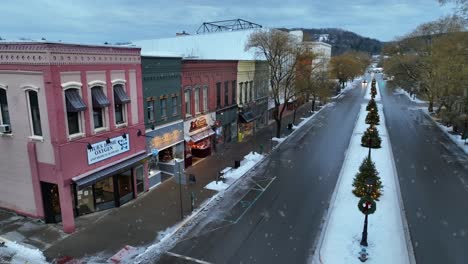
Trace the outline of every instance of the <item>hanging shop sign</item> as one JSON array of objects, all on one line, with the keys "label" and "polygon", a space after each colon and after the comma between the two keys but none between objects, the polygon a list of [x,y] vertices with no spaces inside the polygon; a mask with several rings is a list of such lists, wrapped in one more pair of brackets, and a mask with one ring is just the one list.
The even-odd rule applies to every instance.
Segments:
[{"label": "hanging shop sign", "polygon": [[129,134],[127,134],[117,137],[111,138],[109,143],[106,142],[106,140],[102,141],[92,144],[92,148],[87,150],[88,164],[90,165],[98,162],[112,157],[128,151],[130,150]]}]

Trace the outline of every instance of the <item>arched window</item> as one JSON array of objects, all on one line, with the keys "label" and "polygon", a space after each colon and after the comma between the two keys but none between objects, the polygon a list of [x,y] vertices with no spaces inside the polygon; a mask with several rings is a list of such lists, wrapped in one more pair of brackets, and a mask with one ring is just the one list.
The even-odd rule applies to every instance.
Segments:
[{"label": "arched window", "polygon": [[96,86],[91,88],[92,101],[93,107],[93,116],[94,130],[99,129],[105,127],[105,121],[104,117],[105,109],[110,103],[103,91],[103,88],[100,86]]},{"label": "arched window", "polygon": [[118,125],[127,123],[126,105],[130,102],[130,99],[126,93],[123,84],[117,84],[113,86],[114,94],[114,103],[115,123]]},{"label": "arched window", "polygon": [[82,133],[81,117],[81,113],[86,110],[87,106],[83,101],[79,92],[79,89],[73,88],[69,88],[65,90],[65,100],[67,116],[68,133],[70,136],[73,135]]},{"label": "arched window", "polygon": [[7,92],[5,88],[0,87],[0,125],[9,125],[11,131],[10,119],[8,107]]},{"label": "arched window", "polygon": [[42,131],[40,114],[38,96],[38,92],[34,90],[27,90],[26,92],[28,103],[29,109],[30,122],[31,130],[31,134],[34,136],[42,137]]}]

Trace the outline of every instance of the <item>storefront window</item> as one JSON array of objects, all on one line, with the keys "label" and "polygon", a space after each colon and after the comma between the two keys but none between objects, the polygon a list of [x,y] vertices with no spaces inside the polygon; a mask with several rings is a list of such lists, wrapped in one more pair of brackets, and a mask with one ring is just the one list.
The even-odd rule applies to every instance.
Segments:
[{"label": "storefront window", "polygon": [[174,148],[170,147],[166,149],[165,149],[160,152],[159,153],[159,160],[162,162],[168,162],[174,159],[173,153],[173,149]]},{"label": "storefront window", "polygon": [[77,200],[78,202],[77,207],[79,215],[81,215],[91,213],[95,211],[94,204],[94,198],[92,185],[77,192]]},{"label": "storefront window", "polygon": [[102,180],[95,183],[94,187],[94,191],[96,204],[99,210],[110,208],[115,206],[114,201],[115,200],[114,195],[114,189],[113,180],[112,176]]},{"label": "storefront window", "polygon": [[137,190],[138,194],[145,192],[144,191],[144,170],[143,166],[139,166],[135,169],[136,177]]}]

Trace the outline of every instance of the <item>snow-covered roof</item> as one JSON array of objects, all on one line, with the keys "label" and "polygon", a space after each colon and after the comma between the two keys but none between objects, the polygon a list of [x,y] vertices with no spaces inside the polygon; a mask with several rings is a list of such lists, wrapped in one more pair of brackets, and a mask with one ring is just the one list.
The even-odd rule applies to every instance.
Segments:
[{"label": "snow-covered roof", "polygon": [[133,44],[142,49],[142,55],[149,54],[169,53],[176,56],[185,58],[219,60],[262,60],[261,57],[256,56],[254,48],[245,52],[245,46],[251,33],[259,29],[244,30],[224,32],[218,32],[202,34],[177,36],[169,38],[141,40],[132,41]]},{"label": "snow-covered roof", "polygon": [[150,57],[162,57],[175,58],[179,58],[183,57],[179,54],[173,52],[163,51],[144,51],[146,52],[141,52],[141,56]]},{"label": "snow-covered roof", "polygon": [[0,43],[3,44],[49,44],[70,45],[75,45],[91,47],[102,47],[123,48],[139,48],[132,44],[117,45],[115,44],[97,44],[91,43],[69,42],[55,41],[45,40],[23,39],[17,39],[13,40],[9,39],[0,39]]}]

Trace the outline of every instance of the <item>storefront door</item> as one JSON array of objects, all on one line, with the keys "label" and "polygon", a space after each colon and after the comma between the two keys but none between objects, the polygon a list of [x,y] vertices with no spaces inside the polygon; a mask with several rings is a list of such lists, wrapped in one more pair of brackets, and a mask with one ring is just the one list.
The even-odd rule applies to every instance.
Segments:
[{"label": "storefront door", "polygon": [[133,171],[129,170],[115,176],[113,176],[117,178],[118,188],[119,205],[122,205],[133,199],[133,194],[134,196],[133,189],[133,181],[132,172]]},{"label": "storefront door", "polygon": [[137,194],[139,195],[143,193],[145,189],[144,174],[144,167],[142,166],[138,166],[135,170],[136,176]]},{"label": "storefront door", "polygon": [[61,212],[58,185],[44,182],[41,182],[41,189],[43,198],[44,214],[46,223],[56,223],[61,221]]}]

